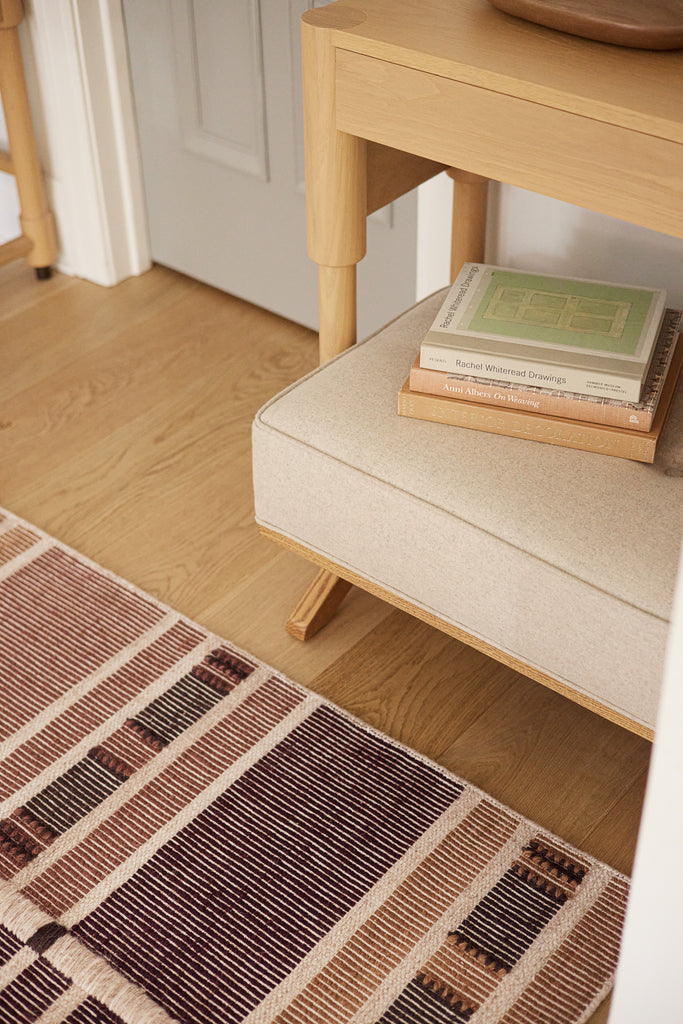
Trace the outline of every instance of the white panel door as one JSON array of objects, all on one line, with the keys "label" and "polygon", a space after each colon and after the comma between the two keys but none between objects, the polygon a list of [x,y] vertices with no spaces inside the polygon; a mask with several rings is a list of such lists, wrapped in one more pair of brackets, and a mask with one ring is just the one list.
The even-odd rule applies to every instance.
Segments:
[{"label": "white panel door", "polygon": [[[300,323],[317,328],[317,270],[306,254],[300,51],[300,16],[312,4],[307,0],[123,0],[143,169],[153,259]],[[368,223],[368,255],[359,269],[359,328],[362,335],[376,328],[414,301],[416,282],[416,198],[409,195],[374,215]]]}]

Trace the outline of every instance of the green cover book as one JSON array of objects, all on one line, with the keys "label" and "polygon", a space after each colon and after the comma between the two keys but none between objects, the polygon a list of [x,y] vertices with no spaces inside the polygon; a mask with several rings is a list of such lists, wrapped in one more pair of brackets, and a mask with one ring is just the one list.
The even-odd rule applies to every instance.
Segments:
[{"label": "green cover book", "polygon": [[420,366],[452,372],[631,401],[639,400],[665,308],[666,292],[616,284],[521,272],[484,264],[466,263],[450,290],[420,349]]}]

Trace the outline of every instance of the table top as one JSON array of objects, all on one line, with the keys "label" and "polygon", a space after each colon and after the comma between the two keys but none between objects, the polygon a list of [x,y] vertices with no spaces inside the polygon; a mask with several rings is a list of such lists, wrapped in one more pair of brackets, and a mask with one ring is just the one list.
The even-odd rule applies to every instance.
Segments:
[{"label": "table top", "polygon": [[644,51],[586,40],[518,19],[494,8],[487,0],[361,0],[355,7],[341,1],[305,14],[306,21],[331,29],[338,47],[472,85],[524,99],[683,144],[683,51]]}]

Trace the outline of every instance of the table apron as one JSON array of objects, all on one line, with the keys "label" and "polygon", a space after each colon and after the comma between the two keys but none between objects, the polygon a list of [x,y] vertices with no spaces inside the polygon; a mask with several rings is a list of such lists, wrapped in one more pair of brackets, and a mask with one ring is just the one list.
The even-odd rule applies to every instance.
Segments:
[{"label": "table apron", "polygon": [[680,143],[364,55],[339,48],[336,52],[336,129],[360,137],[584,207],[677,237],[683,237],[683,147]]}]

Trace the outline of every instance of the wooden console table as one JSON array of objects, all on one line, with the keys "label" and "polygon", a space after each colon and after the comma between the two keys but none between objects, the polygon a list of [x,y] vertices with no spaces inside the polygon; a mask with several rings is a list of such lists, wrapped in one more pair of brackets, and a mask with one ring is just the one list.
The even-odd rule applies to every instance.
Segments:
[{"label": "wooden console table", "polygon": [[[366,251],[366,215],[447,167],[454,181],[452,270],[456,272],[465,260],[483,260],[487,185],[490,179],[513,184],[675,236],[683,237],[683,51],[649,52],[593,42],[528,23],[496,10],[485,0],[358,0],[357,5],[340,2],[304,13],[302,31],[309,255],[319,266],[320,354],[321,362],[351,346],[356,341],[356,266]],[[287,629],[303,640],[329,621],[349,585],[324,569],[292,614]]]},{"label": "wooden console table", "polygon": [[683,237],[683,51],[649,52],[592,42],[519,20],[495,9],[485,0],[358,0],[358,4],[336,3],[303,15],[303,54],[309,254],[320,267],[321,356],[325,359],[355,342],[355,266],[365,253],[366,212],[396,197],[445,166],[460,169],[455,175],[454,264],[482,257],[487,178],[513,184],[675,236]]}]

